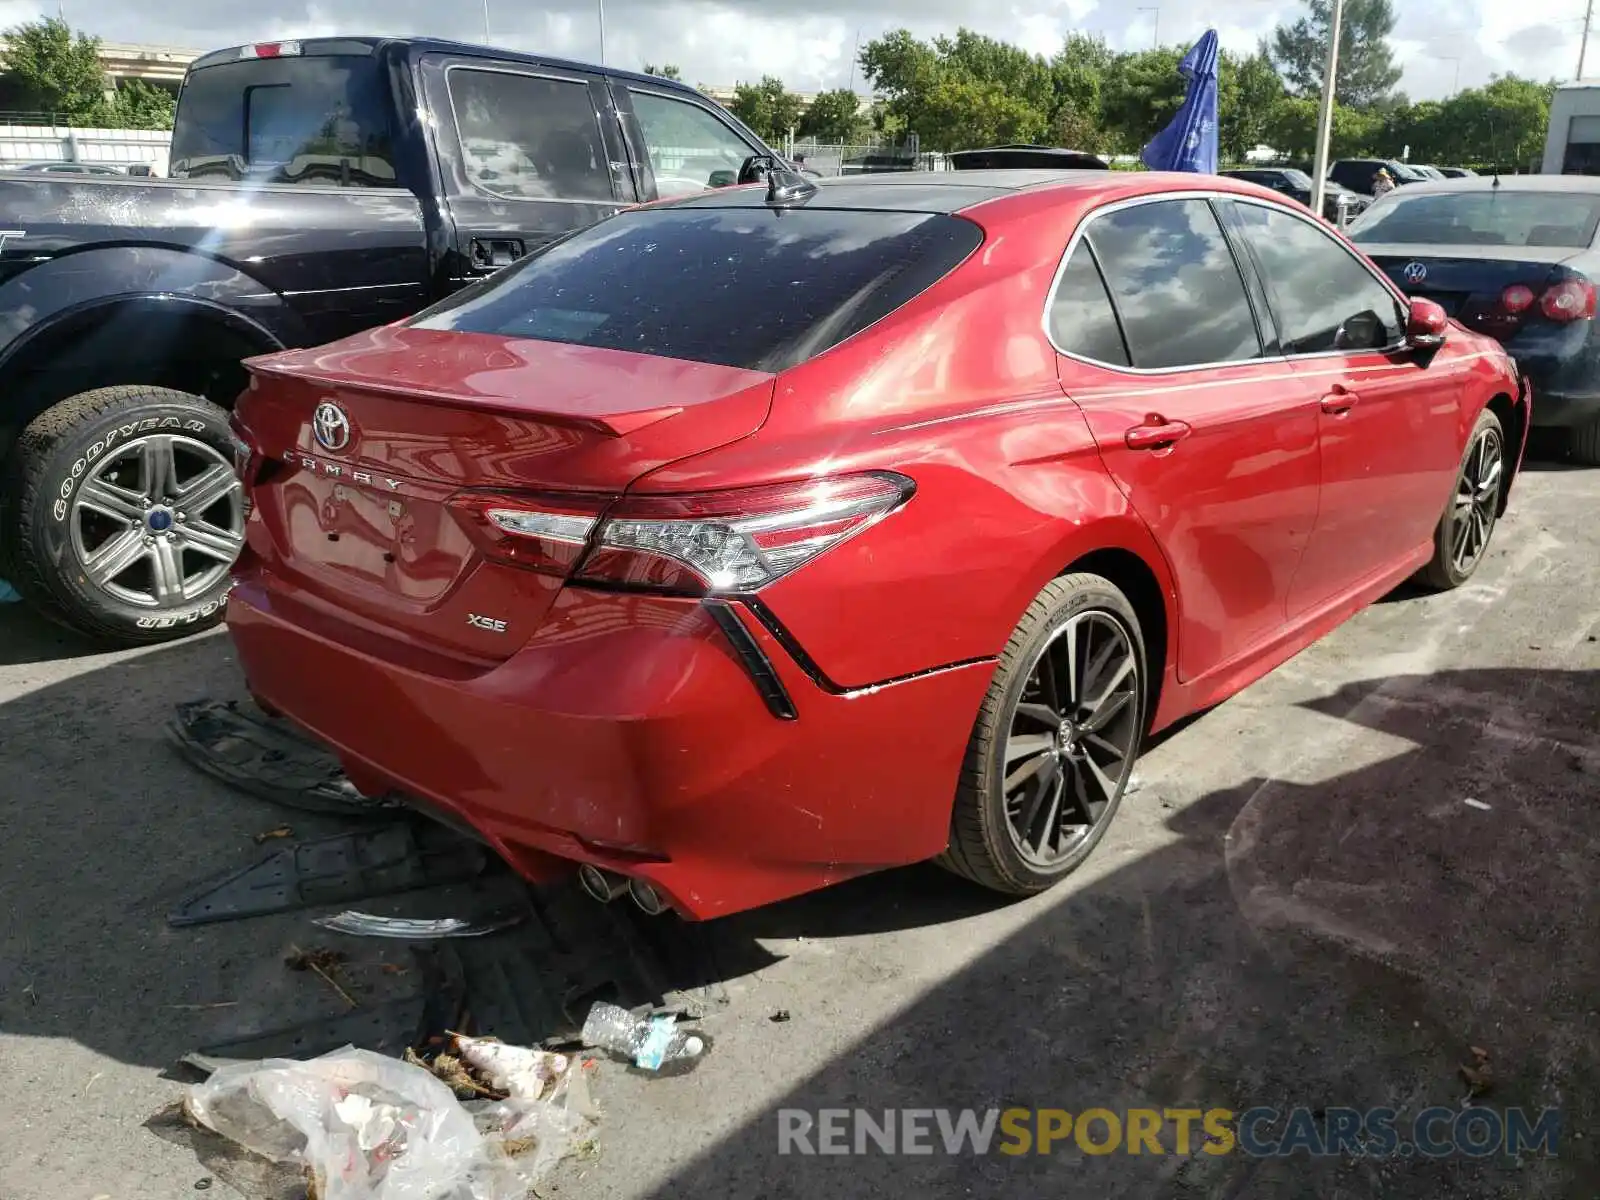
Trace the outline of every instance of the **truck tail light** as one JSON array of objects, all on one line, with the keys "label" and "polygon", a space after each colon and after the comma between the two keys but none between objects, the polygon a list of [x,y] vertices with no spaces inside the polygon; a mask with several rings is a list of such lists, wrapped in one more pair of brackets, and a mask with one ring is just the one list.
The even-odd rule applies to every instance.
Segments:
[{"label": "truck tail light", "polygon": [[301,55],[302,50],[300,41],[282,41],[255,44],[242,47],[239,52],[240,59],[273,58]]},{"label": "truck tail light", "polygon": [[1564,322],[1591,319],[1596,315],[1596,293],[1593,283],[1583,276],[1560,282],[1546,290],[1540,300],[1540,309],[1544,316],[1551,321]]},{"label": "truck tail light", "polygon": [[690,495],[626,497],[605,515],[592,552],[579,567],[580,579],[691,593],[752,591],[776,580],[871,525],[904,504],[915,490],[910,478],[885,472],[825,478],[798,483]]}]

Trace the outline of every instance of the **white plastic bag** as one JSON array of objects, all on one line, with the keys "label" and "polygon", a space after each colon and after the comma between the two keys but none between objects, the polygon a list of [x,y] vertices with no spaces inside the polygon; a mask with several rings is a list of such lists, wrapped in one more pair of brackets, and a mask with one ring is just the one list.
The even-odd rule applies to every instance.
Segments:
[{"label": "white plastic bag", "polygon": [[447,1086],[421,1067],[348,1046],[310,1061],[276,1059],[225,1066],[191,1089],[185,1105],[194,1118],[217,1133],[273,1161],[303,1163],[312,1171],[318,1200],[522,1200],[526,1187],[496,1140],[487,1140]]}]

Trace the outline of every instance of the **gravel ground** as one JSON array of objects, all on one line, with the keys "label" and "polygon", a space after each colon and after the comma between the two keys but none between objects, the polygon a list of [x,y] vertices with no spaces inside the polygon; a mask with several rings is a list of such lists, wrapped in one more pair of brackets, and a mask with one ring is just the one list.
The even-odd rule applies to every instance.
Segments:
[{"label": "gravel ground", "polygon": [[[1600,472],[1535,467],[1526,476],[1478,579],[1450,596],[1393,595],[1238,697],[1161,740],[1103,848],[1066,886],[1025,903],[1001,904],[929,867],[894,872],[713,924],[707,929],[729,1000],[705,1019],[714,1049],[691,1074],[659,1079],[605,1066],[597,1085],[605,1111],[597,1155],[566,1163],[545,1192],[568,1197],[971,1195],[1283,1197],[1590,1197],[1600,1188],[1596,1125],[1600,975],[1593,880],[1600,874],[1600,526]],[[196,880],[260,853],[251,836],[289,819],[302,837],[336,827],[235,795],[179,762],[161,732],[175,702],[241,692],[225,634],[131,654],[95,654],[12,605],[0,618],[0,1200],[173,1200],[216,1169],[145,1123],[180,1094],[168,1068],[199,1042],[341,1010],[341,1001],[316,976],[285,971],[281,958],[313,932],[303,913],[189,930],[168,930],[163,916]],[[1428,1106],[1461,1107],[1474,1046],[1488,1052],[1491,1109],[1563,1110],[1558,1157],[1276,1159],[1235,1154],[1085,1154],[1068,1137],[1050,1155],[780,1156],[777,1109],[988,1109],[1394,1107],[1400,1128]],[[406,959],[395,944],[358,942],[347,978],[366,1000],[401,986],[381,965]]]}]

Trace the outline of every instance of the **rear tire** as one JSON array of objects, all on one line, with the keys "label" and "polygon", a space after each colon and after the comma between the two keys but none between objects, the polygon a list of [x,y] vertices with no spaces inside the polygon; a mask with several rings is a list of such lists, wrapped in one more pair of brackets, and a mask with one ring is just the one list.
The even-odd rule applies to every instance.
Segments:
[{"label": "rear tire", "polygon": [[234,466],[227,412],[201,396],[152,386],[132,385],[98,389],[69,398],[37,417],[21,434],[0,484],[8,516],[0,533],[15,588],[46,615],[94,639],[130,646],[170,640],[213,626],[222,619],[232,563],[242,543],[244,502]]},{"label": "rear tire", "polygon": [[1137,615],[1124,595],[1106,578],[1084,572],[1055,579],[1034,599],[1006,646],[972,733],[954,806],[949,847],[937,861],[946,868],[997,892],[1023,896],[1047,890],[1082,864],[1104,836],[1119,807],[1144,737],[1150,688],[1147,660]]},{"label": "rear tire", "polygon": [[1595,420],[1586,425],[1573,428],[1569,434],[1569,450],[1574,460],[1585,465],[1600,466],[1600,420]]},{"label": "rear tire", "polygon": [[1455,487],[1436,528],[1434,559],[1420,572],[1420,579],[1435,590],[1449,590],[1459,587],[1472,577],[1485,556],[1497,522],[1506,468],[1504,432],[1495,412],[1485,409],[1477,420],[1460,464]]}]

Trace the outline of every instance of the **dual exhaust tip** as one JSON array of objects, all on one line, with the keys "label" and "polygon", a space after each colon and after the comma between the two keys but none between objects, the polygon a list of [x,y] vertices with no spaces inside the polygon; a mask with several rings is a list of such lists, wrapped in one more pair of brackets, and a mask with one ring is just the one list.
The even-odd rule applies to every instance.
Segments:
[{"label": "dual exhaust tip", "polygon": [[579,866],[578,875],[580,885],[587,894],[601,903],[610,903],[626,893],[642,911],[651,916],[662,915],[669,906],[665,898],[651,884],[639,879],[632,879],[586,863]]}]

